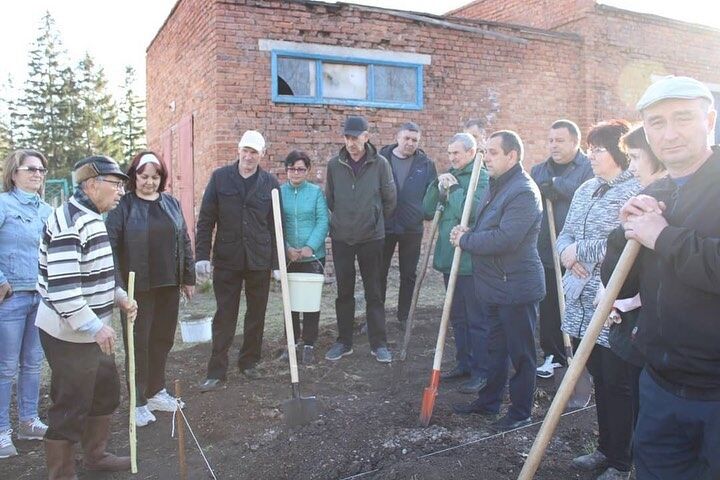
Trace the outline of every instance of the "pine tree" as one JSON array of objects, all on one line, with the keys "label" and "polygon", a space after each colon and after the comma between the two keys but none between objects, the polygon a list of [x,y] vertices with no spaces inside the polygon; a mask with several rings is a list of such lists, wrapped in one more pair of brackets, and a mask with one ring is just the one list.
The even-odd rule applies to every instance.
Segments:
[{"label": "pine tree", "polygon": [[119,104],[118,127],[121,139],[123,152],[122,155],[125,161],[129,161],[137,151],[146,147],[146,139],[145,141],[146,129],[145,104],[144,99],[136,94],[135,89],[135,70],[130,66],[126,66],[124,82],[122,86],[122,97]]},{"label": "pine tree", "polygon": [[13,123],[15,118],[15,113],[16,107],[13,98],[13,85],[12,76],[9,75],[7,80],[0,88],[0,160],[4,159],[15,147],[15,131]]}]

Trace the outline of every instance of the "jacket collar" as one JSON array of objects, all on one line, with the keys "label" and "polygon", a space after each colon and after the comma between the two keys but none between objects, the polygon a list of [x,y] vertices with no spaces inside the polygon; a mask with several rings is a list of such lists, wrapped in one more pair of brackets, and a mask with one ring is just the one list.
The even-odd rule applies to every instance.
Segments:
[{"label": "jacket collar", "polygon": [[[391,155],[394,150],[399,144],[395,143],[394,144],[388,145],[384,147],[380,150],[380,154],[386,157],[387,160],[390,160],[389,155]],[[422,148],[417,148],[415,153],[412,155],[413,160],[422,159],[428,159],[427,155]]]},{"label": "jacket collar", "polygon": [[[376,161],[377,153],[377,148],[369,141],[366,143],[365,160],[366,163],[371,163]],[[339,153],[339,160],[347,165],[351,157],[345,146],[343,146]]]},{"label": "jacket collar", "polygon": [[81,206],[99,215],[99,211],[95,205],[92,201],[82,189],[78,186],[75,191],[73,195],[73,199]]},{"label": "jacket collar", "polygon": [[13,187],[10,193],[14,197],[15,197],[20,204],[38,206],[40,202],[40,197],[37,193],[33,196],[24,195],[17,187]]},{"label": "jacket collar", "polygon": [[519,173],[522,172],[522,166],[519,162],[511,168],[506,172],[499,177],[490,179],[490,185],[494,188],[499,188],[508,182],[512,178]]},{"label": "jacket collar", "polygon": [[[574,158],[569,163],[577,166],[581,166],[588,160],[586,154],[579,148]],[[547,158],[546,162],[551,165],[555,166],[560,165],[553,160],[551,156]]]}]

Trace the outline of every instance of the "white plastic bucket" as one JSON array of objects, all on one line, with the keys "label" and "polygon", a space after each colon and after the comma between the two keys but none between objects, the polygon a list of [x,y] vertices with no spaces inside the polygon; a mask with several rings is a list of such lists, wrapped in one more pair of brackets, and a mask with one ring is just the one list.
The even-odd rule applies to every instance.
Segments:
[{"label": "white plastic bucket", "polygon": [[323,283],[324,285],[324,275],[315,273],[288,273],[289,294],[290,300],[291,310],[298,312],[316,312],[320,311]]},{"label": "white plastic bucket", "polygon": [[205,317],[200,319],[192,318],[180,321],[181,332],[181,336],[184,343],[190,343],[209,342],[212,338],[212,317]]}]

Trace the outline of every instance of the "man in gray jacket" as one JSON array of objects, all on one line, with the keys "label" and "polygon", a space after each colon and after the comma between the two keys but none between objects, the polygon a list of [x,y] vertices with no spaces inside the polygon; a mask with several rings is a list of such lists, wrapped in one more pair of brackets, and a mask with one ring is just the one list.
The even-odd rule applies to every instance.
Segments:
[{"label": "man in gray jacket", "polygon": [[352,342],[355,305],[354,291],[355,283],[355,258],[358,262],[364,289],[369,340],[372,353],[379,362],[390,363],[392,358],[386,344],[385,315],[381,289],[381,280],[385,231],[384,220],[390,216],[395,209],[397,198],[396,189],[390,164],[369,141],[368,122],[364,117],[350,116],[345,121],[343,134],[345,143],[339,154],[328,162],[326,182],[326,194],[328,206],[331,212],[330,233],[337,285],[336,314],[338,326],[338,339],[324,357],[333,362],[353,353]]}]

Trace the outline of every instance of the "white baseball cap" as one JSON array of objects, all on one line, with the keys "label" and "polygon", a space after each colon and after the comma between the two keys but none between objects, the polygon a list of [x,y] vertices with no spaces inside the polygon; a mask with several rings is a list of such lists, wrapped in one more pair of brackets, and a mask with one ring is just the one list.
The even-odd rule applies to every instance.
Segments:
[{"label": "white baseball cap", "polygon": [[258,152],[263,152],[265,148],[265,141],[261,133],[257,131],[253,130],[247,130],[243,135],[238,145],[238,148],[242,148],[247,147],[257,151]]},{"label": "white baseball cap", "polygon": [[637,111],[641,111],[659,101],[670,99],[690,99],[703,98],[709,100],[712,104],[714,100],[712,93],[706,85],[690,77],[669,75],[662,78],[649,86],[636,105]]}]

